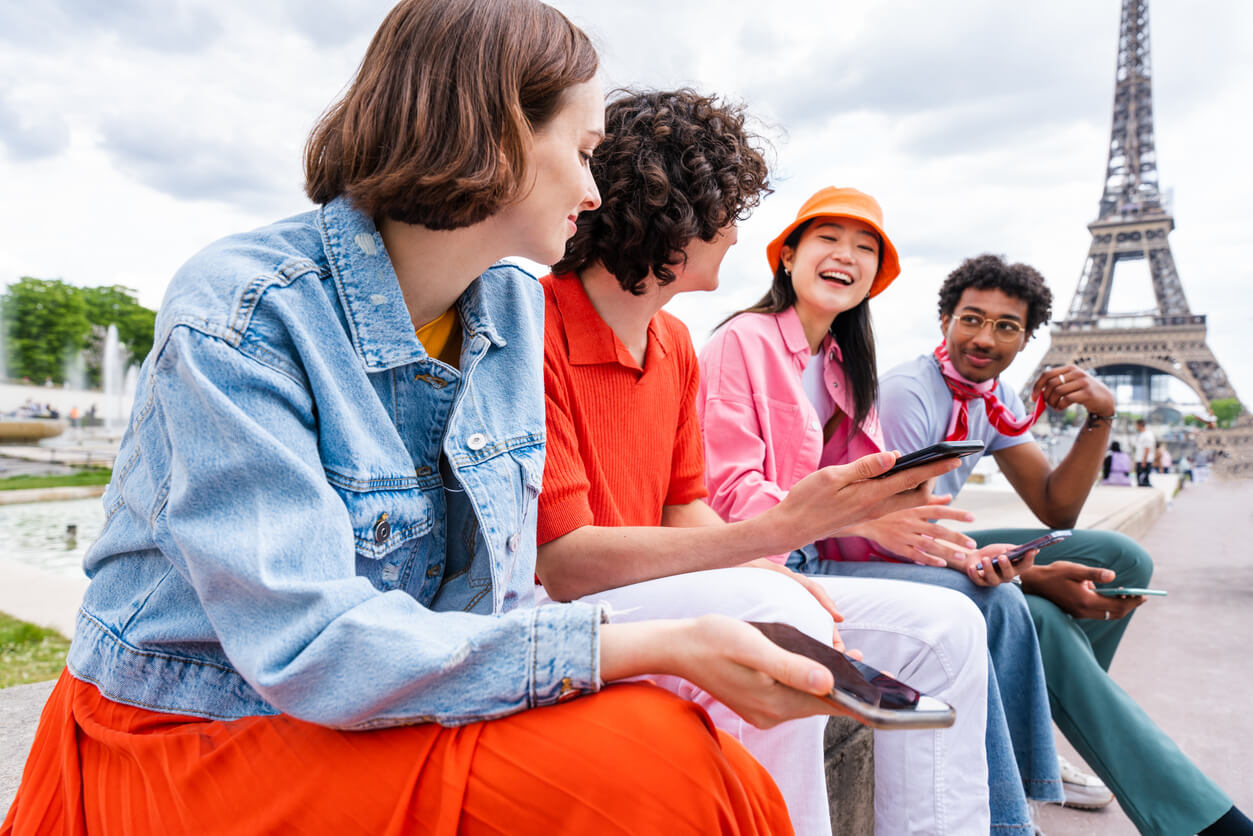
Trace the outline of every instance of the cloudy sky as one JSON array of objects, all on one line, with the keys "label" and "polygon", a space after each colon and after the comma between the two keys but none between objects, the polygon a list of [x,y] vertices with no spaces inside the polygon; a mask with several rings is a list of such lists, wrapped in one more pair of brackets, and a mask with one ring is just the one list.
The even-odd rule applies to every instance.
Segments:
[{"label": "cloudy sky", "polygon": [[[895,364],[936,344],[935,288],[963,257],[991,250],[1034,265],[1051,281],[1058,315],[1068,306],[1090,239],[1086,226],[1096,215],[1106,162],[1119,12],[1116,0],[1064,0],[1032,5],[981,0],[878,0],[860,4],[804,1],[557,0],[555,4],[590,33],[602,51],[605,85],[691,86],[744,101],[773,146],[776,193],[740,228],[740,243],[728,256],[719,293],[671,304],[701,343],[720,316],[759,297],[768,282],[762,249],[812,191],[829,184],[856,186],[879,197],[903,261],[903,277],[874,304],[883,365]],[[345,85],[390,2],[376,0],[43,0],[0,4],[0,285],[28,275],[90,285],[118,283],[137,289],[144,304],[157,306],[169,276],[191,253],[217,237],[303,210],[299,155],[310,125]],[[1253,400],[1253,297],[1247,244],[1253,221],[1253,179],[1242,151],[1253,132],[1247,101],[1253,86],[1253,5],[1240,0],[1155,0],[1151,25],[1159,170],[1178,221],[1171,246],[1193,311],[1208,314],[1210,344],[1247,404]],[[1119,274],[1114,306],[1127,311],[1152,305],[1146,272]],[[1007,376],[1019,386],[1046,346],[1037,339]]]}]

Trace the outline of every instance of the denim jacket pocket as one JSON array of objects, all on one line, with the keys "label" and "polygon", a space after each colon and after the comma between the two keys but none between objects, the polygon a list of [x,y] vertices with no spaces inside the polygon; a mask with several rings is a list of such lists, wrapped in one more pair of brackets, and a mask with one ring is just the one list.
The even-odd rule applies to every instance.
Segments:
[{"label": "denim jacket pocket", "polygon": [[[366,576],[378,589],[385,590],[408,587],[415,564],[421,564],[419,569],[425,573],[430,541],[426,536],[435,527],[435,513],[430,500],[420,488],[392,489],[349,489],[336,485],[336,489],[345,503],[353,533],[358,574]],[[423,579],[417,578],[415,584],[421,587]],[[442,555],[435,561],[442,564]]]}]

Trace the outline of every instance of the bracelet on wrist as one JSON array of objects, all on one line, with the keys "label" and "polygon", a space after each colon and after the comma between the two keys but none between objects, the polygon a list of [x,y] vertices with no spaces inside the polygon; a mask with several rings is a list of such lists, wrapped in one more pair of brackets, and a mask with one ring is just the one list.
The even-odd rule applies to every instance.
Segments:
[{"label": "bracelet on wrist", "polygon": [[1116,414],[1106,415],[1100,415],[1089,411],[1087,415],[1084,430],[1093,430],[1099,427],[1103,423],[1107,426],[1111,426]]}]

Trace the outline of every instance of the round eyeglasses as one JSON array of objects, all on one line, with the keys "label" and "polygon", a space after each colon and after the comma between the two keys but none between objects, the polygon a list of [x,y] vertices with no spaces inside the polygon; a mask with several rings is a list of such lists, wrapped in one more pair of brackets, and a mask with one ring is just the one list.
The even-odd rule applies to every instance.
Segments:
[{"label": "round eyeglasses", "polygon": [[957,330],[967,336],[977,335],[988,324],[992,324],[992,332],[996,341],[1007,343],[1016,341],[1025,330],[1021,324],[1016,320],[1004,318],[998,319],[991,319],[978,314],[966,313],[956,317]]}]

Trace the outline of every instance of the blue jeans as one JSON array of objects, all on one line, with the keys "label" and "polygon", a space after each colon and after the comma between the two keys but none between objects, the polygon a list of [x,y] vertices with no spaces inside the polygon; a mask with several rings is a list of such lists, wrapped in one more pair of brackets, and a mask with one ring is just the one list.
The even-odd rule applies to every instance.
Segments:
[{"label": "blue jeans", "polygon": [[987,621],[989,661],[987,730],[986,735],[991,820],[994,831],[1032,833],[1031,816],[1026,799],[1055,802],[1063,799],[1046,684],[1036,633],[1024,596],[1016,586],[1008,584],[991,588],[975,586],[964,574],[951,569],[885,562],[848,562],[819,560],[812,546],[791,554],[787,565],[796,571],[830,576],[875,577],[931,584],[960,591],[974,602]]}]

